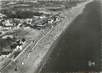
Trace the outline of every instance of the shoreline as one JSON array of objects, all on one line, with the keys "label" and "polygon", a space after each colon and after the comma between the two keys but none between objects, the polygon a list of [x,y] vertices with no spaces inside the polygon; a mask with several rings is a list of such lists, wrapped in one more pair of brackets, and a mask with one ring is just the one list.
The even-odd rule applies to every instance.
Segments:
[{"label": "shoreline", "polygon": [[[71,12],[75,12],[73,11],[74,10],[74,8],[77,9],[77,7],[81,7],[81,9],[78,14],[76,14],[75,18],[72,17],[72,19],[70,19],[69,23],[66,25],[65,26],[67,26],[67,27],[64,27],[64,29],[61,34],[54,41],[51,46],[50,49],[48,51],[44,59],[43,59],[43,61],[41,62],[41,65],[39,66],[38,70],[35,71],[35,73],[40,73],[41,70],[45,63],[46,63],[52,51],[53,51],[53,47],[57,44],[57,42],[60,41],[58,39],[61,38],[61,35],[63,35],[64,33],[68,29],[68,26],[70,26],[70,24],[73,22],[73,20],[75,20],[77,18],[77,16],[81,15],[81,13],[83,13],[83,11],[86,5],[91,2],[91,1],[82,4],[82,7],[81,7],[81,4],[76,6],[76,7],[71,8],[69,10],[72,9],[72,11]],[[70,12],[70,11],[69,12]],[[73,15],[73,14],[72,14]],[[69,25],[68,25],[69,24]],[[40,70],[39,70],[40,69]]]},{"label": "shoreline", "polygon": [[[33,50],[30,55],[34,57],[30,58],[32,57],[29,58],[33,60],[29,61],[30,62],[32,63],[28,65],[31,67],[26,70],[23,69],[22,68],[23,66],[20,65],[22,61],[21,62],[22,58],[21,60],[22,57],[20,57],[20,58],[15,61],[17,61],[17,65],[21,66],[20,68],[22,69],[21,71],[25,73],[38,73],[38,71],[39,73],[38,68],[42,66],[42,63],[46,62],[46,58],[48,58],[46,56],[50,55],[48,54],[52,52],[53,48],[50,47],[54,47],[53,44],[55,45],[56,44],[56,40],[58,40],[61,36],[59,35],[63,34],[63,31],[64,33],[66,29],[67,29],[71,22],[73,22],[74,19],[82,13],[84,8],[85,8],[86,4],[90,3],[92,0],[79,4],[75,7],[70,8],[69,10],[63,11],[64,16],[66,16],[65,20],[64,20],[52,29],[54,30],[52,32],[51,30],[51,34],[50,32],[47,36],[40,40],[38,44],[36,44],[38,45],[34,47]],[[12,71],[13,69],[11,69],[11,71],[7,73],[10,73],[14,71]],[[15,68],[15,67],[16,66],[12,67]],[[8,69],[6,70],[10,71]],[[8,68],[9,66],[10,66],[9,64]],[[65,13],[66,12],[68,13]],[[62,26],[64,27],[61,27]],[[32,70],[34,71],[31,71]]]}]

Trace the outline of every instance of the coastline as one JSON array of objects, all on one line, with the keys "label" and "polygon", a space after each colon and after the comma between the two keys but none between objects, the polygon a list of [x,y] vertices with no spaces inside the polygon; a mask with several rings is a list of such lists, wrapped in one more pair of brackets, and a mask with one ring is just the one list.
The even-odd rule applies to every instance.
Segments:
[{"label": "coastline", "polygon": [[[92,1],[88,1],[83,3],[82,3],[78,5],[77,6],[65,11],[63,11],[64,16],[66,16],[65,20],[60,23],[54,28],[53,27],[53,31],[50,31],[52,32],[47,35],[47,36],[40,40],[40,42],[34,47],[32,53],[31,51],[31,55],[36,55],[32,57],[34,57],[32,66],[28,69],[27,69],[26,73],[34,73],[32,72],[37,73],[38,73],[38,67],[42,66],[41,62],[42,63],[44,64],[44,63],[46,59],[46,55],[47,57],[51,52],[51,51],[54,49],[50,47],[54,47],[53,44],[54,43],[56,43],[56,41],[60,36],[68,27],[73,20],[84,11],[82,10],[84,9],[86,4],[91,2]],[[19,61],[19,59],[17,59],[17,63],[20,67],[20,65],[22,61]],[[34,69],[33,70],[33,71],[30,70]],[[7,72],[10,73],[12,72]],[[61,27],[62,26],[64,27]]]},{"label": "coastline", "polygon": [[[63,14],[68,15],[67,17],[67,20],[66,20],[68,23],[64,25],[64,27],[63,30],[59,32],[60,34],[56,35],[57,38],[54,41],[50,47],[50,49],[48,51],[45,57],[43,58],[43,61],[41,62],[41,64],[38,69],[35,71],[35,73],[40,73],[40,71],[44,65],[47,62],[48,58],[51,53],[53,51],[53,48],[57,43],[59,41],[58,39],[61,37],[61,35],[63,35],[64,32],[67,30],[68,27],[73,22],[74,19],[76,19],[77,16],[79,16],[80,14],[83,13],[83,11],[85,7],[88,3],[90,3],[92,0],[89,1],[78,5],[76,7],[71,8],[68,10],[69,13],[72,15],[68,15],[68,13],[67,14],[66,13]],[[76,12],[77,14],[74,13],[71,14],[70,12]],[[72,17],[71,16],[72,16]],[[70,18],[71,17],[71,18]],[[70,19],[70,20],[69,19]],[[69,20],[69,21],[68,21]],[[60,32],[61,32],[61,33]],[[40,69],[40,70],[39,70]]]}]

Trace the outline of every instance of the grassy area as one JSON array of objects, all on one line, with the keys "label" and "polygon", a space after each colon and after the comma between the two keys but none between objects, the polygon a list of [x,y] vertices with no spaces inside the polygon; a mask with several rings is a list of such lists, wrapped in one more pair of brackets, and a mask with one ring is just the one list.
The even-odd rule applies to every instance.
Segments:
[{"label": "grassy area", "polygon": [[[69,8],[76,5],[78,3],[80,3],[80,1],[71,1],[73,2],[69,1],[70,2],[66,1],[38,1],[37,3],[29,2],[25,2],[19,1],[12,3],[14,2],[4,1],[2,3],[2,7],[1,5],[2,9],[0,12],[5,14],[9,14],[9,16],[13,16],[15,13],[19,13],[17,14],[20,15],[25,14],[24,17],[25,15],[26,17],[26,13],[29,17],[32,16],[28,14],[34,14],[30,11],[36,12],[34,11],[37,11],[37,7],[39,12],[39,8],[44,8],[48,7],[46,8],[51,7],[56,7],[54,8],[58,7],[65,6],[65,8]],[[26,11],[27,12],[22,12],[22,11]]]},{"label": "grassy area", "polygon": [[[5,39],[0,39],[0,55],[2,51],[3,53],[4,50],[9,51],[10,51],[9,45],[10,46],[14,41],[15,43],[15,39],[12,39],[9,38]],[[6,55],[6,52],[5,53]]]}]

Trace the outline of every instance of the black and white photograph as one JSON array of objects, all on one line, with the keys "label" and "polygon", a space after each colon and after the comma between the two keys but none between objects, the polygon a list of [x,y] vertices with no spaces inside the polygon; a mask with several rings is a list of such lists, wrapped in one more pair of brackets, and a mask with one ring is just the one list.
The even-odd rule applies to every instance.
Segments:
[{"label": "black and white photograph", "polygon": [[0,0],[0,73],[102,73],[102,0]]}]

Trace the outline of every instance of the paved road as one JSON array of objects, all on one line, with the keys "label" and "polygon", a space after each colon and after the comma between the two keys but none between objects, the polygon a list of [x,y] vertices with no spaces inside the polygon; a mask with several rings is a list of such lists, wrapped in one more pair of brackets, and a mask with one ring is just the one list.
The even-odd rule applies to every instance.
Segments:
[{"label": "paved road", "polygon": [[[99,1],[100,0],[98,0],[93,2],[89,4],[88,4],[84,10],[83,14],[81,14],[81,15],[77,17],[77,19],[72,22],[72,23],[62,35],[59,39],[58,39],[53,51],[50,55],[46,63],[42,69],[41,72],[42,73],[50,72],[48,73],[55,72],[61,72],[59,73],[68,72],[83,71],[87,72],[92,71],[98,71],[100,70],[100,66],[101,60],[100,62],[101,47],[100,45],[101,41],[100,43],[101,37],[100,39],[101,31],[101,19],[100,21],[101,16],[100,14],[101,10],[100,9],[101,5]],[[92,63],[89,63],[90,62]]]}]

